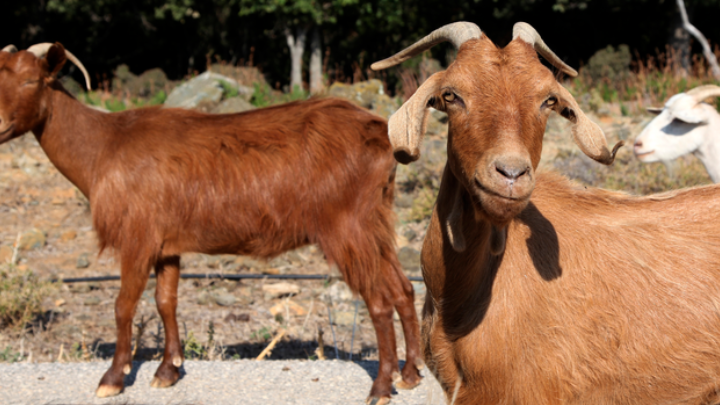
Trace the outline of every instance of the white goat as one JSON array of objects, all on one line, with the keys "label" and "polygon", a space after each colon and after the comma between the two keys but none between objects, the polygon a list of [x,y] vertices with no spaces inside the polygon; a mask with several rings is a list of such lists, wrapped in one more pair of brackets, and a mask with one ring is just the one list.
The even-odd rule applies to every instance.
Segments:
[{"label": "white goat", "polygon": [[692,153],[701,160],[714,183],[720,182],[720,115],[712,105],[702,102],[707,98],[720,96],[720,87],[713,85],[705,85],[693,89],[685,93],[680,93],[670,98],[663,108],[647,108],[650,113],[659,114],[645,128],[637,138],[634,145],[634,153],[640,161],[647,163],[661,161],[666,163],[688,153]]}]

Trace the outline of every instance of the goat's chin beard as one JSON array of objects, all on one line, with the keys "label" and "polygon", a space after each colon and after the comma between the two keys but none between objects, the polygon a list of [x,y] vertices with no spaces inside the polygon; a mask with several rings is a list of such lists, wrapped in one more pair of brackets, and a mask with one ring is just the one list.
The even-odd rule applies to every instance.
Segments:
[{"label": "goat's chin beard", "polygon": [[489,222],[498,228],[504,228],[509,222],[523,211],[528,205],[530,198],[520,199],[511,199],[481,192],[474,196],[473,201],[476,220],[484,220]]}]

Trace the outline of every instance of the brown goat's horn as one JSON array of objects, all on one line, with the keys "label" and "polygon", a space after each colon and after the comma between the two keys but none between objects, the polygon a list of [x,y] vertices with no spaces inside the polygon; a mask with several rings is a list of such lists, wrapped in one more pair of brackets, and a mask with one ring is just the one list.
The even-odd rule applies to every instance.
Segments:
[{"label": "brown goat's horn", "polygon": [[553,65],[568,75],[574,77],[579,73],[574,69],[563,62],[544,42],[537,31],[529,24],[522,22],[517,22],[513,28],[513,40],[519,38],[532,46],[536,51]]},{"label": "brown goat's horn", "polygon": [[[89,74],[83,65],[78,58],[74,56],[71,52],[65,49],[65,53],[68,60],[69,60],[79,68],[83,74],[86,82],[86,86],[88,90],[91,90],[91,80]],[[39,43],[41,44],[36,44],[27,49],[27,51],[33,54],[38,58],[45,57],[50,48],[55,44],[52,43]]]},{"label": "brown goat's horn", "polygon": [[465,42],[471,39],[481,39],[482,33],[479,27],[473,23],[467,22],[458,22],[446,25],[432,32],[428,35],[407,48],[388,58],[371,64],[371,69],[376,71],[388,68],[397,65],[430,48],[437,44],[447,41],[451,42],[457,50]]},{"label": "brown goat's horn", "polygon": [[18,52],[18,49],[15,47],[16,46],[11,44],[6,46],[1,50],[3,52],[14,53]]},{"label": "brown goat's horn", "polygon": [[686,94],[693,97],[698,104],[709,97],[720,97],[720,87],[716,85],[703,85],[689,90]]}]

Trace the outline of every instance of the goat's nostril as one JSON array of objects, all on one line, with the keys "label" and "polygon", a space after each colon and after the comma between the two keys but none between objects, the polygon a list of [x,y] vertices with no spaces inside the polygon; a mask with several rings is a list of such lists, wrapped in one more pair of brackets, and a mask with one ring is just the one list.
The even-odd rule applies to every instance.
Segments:
[{"label": "goat's nostril", "polygon": [[643,145],[642,141],[639,140],[635,142],[634,145],[635,148],[639,148],[643,146]]},{"label": "goat's nostril", "polygon": [[513,167],[501,165],[496,165],[496,170],[502,175],[507,178],[511,180],[515,180],[522,176],[528,172],[528,167]]}]

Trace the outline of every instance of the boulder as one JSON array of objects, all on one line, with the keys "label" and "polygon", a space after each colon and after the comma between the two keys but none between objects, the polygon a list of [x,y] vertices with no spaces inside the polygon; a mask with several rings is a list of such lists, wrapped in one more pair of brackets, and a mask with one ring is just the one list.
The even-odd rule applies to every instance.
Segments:
[{"label": "boulder", "polygon": [[220,104],[210,110],[213,113],[222,114],[226,114],[243,112],[255,109],[256,107],[249,102],[243,98],[239,97],[234,97],[223,100]]},{"label": "boulder", "polygon": [[254,90],[246,86],[239,85],[237,81],[229,77],[208,71],[175,88],[170,94],[165,102],[165,107],[195,108],[204,105],[219,103],[224,97],[231,98],[237,96],[249,101],[253,94]]}]

